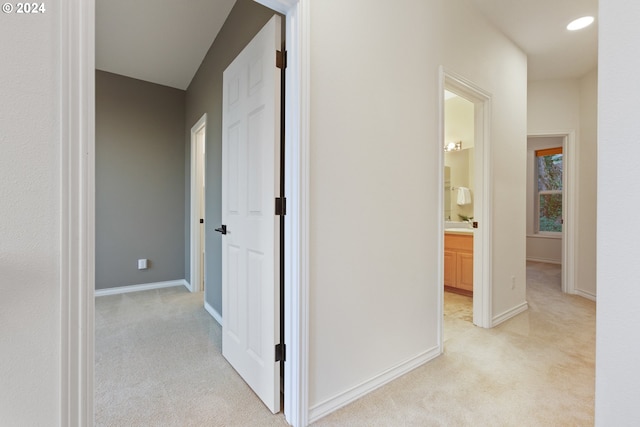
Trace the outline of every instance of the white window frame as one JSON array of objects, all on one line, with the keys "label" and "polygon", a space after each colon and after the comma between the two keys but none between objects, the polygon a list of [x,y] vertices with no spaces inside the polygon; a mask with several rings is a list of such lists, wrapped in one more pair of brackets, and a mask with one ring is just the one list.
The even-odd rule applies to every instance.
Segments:
[{"label": "white window frame", "polygon": [[[565,160],[564,149],[562,152],[562,179],[563,185],[562,190],[544,190],[540,191],[538,187],[539,171],[537,163],[538,159],[534,151],[534,183],[534,214],[535,234],[557,238],[562,238],[563,231],[544,231],[540,229],[540,196],[545,195],[551,195],[560,194],[562,197],[562,216],[563,222],[562,226],[564,227],[565,206],[564,199],[564,188]],[[562,147],[552,147],[555,148],[564,148]]]}]

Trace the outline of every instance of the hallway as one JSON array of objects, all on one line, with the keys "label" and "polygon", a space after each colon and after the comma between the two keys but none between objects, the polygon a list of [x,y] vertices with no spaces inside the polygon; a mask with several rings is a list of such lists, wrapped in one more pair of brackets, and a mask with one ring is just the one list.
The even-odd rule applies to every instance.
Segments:
[{"label": "hallway", "polygon": [[[489,331],[470,324],[467,298],[446,293],[445,324],[445,354],[348,406],[316,422],[315,426],[486,426],[594,425],[595,303],[577,296],[565,295],[560,290],[560,267],[552,264],[527,263],[527,296],[529,310]],[[96,426],[103,426],[244,426],[287,425],[282,414],[272,415],[220,355],[220,326],[202,309],[202,294],[192,294],[182,287],[96,298]]]}]

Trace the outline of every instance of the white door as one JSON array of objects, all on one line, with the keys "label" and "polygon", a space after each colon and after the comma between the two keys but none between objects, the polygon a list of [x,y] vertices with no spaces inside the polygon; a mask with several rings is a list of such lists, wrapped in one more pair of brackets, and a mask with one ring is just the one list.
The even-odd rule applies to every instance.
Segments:
[{"label": "white door", "polygon": [[204,254],[205,248],[204,226],[203,222],[205,217],[205,162],[204,158],[205,148],[206,126],[206,115],[205,113],[191,129],[191,224],[190,272],[191,288],[192,292],[198,292],[204,290],[205,262],[205,258]]},{"label": "white door", "polygon": [[280,29],[280,17],[274,16],[223,73],[222,204],[222,222],[227,233],[222,236],[222,283],[223,355],[273,413],[280,412],[280,363],[275,360],[275,345],[280,343],[279,322],[279,218],[275,214],[275,198],[279,195],[280,165],[280,71],[276,66],[276,51],[281,48]]},{"label": "white door", "polygon": [[205,176],[206,172],[205,163],[206,127],[203,127],[196,135],[197,177],[198,184],[196,185],[198,194],[197,193],[199,207],[198,218],[199,222],[198,233],[198,240],[199,244],[197,249],[199,254],[198,279],[197,291],[204,291],[205,283],[205,266],[206,262],[205,253],[205,230],[204,226],[205,210],[205,191],[206,181]]}]

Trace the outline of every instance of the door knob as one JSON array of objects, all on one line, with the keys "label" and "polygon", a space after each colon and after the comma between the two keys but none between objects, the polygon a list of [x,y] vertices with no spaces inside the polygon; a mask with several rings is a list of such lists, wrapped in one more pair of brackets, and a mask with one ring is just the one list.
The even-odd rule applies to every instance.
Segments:
[{"label": "door knob", "polygon": [[215,231],[220,233],[224,235],[228,234],[227,233],[227,226],[223,224],[221,227],[215,229]]}]

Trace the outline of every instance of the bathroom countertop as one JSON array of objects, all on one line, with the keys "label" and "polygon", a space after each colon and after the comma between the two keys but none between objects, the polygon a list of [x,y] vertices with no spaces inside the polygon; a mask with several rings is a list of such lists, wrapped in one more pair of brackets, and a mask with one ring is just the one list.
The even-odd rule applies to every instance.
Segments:
[{"label": "bathroom countertop", "polygon": [[462,234],[464,235],[473,234],[474,230],[473,228],[446,228],[444,233],[455,234]]}]

